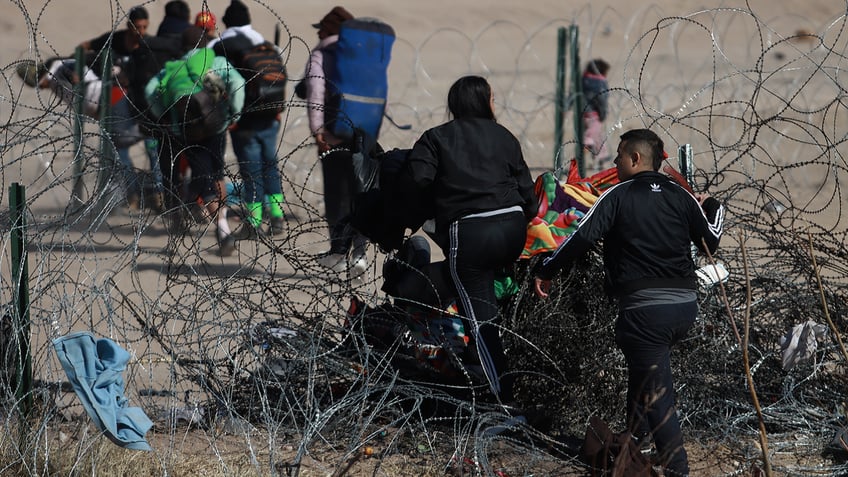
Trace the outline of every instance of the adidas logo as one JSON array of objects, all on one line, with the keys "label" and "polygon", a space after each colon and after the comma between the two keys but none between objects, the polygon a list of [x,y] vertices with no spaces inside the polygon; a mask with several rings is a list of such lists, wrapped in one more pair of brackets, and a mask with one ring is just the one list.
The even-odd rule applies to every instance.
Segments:
[{"label": "adidas logo", "polygon": [[656,183],[653,183],[650,185],[652,193],[653,192],[662,192],[661,189],[660,185]]}]

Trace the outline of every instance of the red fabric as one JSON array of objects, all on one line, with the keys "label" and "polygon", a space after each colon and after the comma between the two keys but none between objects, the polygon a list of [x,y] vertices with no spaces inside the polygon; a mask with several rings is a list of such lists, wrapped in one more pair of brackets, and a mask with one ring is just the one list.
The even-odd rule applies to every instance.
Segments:
[{"label": "red fabric", "polygon": [[110,101],[110,105],[114,106],[119,101],[125,97],[125,90],[118,85],[113,85],[112,87]]}]

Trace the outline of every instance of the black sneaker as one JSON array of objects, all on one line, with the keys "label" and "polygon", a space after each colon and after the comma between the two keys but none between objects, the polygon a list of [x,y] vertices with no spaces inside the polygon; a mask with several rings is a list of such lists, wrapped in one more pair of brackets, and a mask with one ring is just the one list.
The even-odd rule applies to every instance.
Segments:
[{"label": "black sneaker", "polygon": [[265,232],[261,228],[253,226],[250,223],[244,222],[241,227],[230,235],[232,237],[237,241],[248,240],[259,240],[266,237]]},{"label": "black sneaker", "polygon": [[270,223],[268,231],[271,235],[275,235],[282,234],[284,230],[284,217],[273,217],[270,219]]},{"label": "black sneaker", "polygon": [[642,454],[648,457],[652,456],[654,454],[655,450],[653,443],[652,435],[649,433],[641,436],[631,435],[637,446]]},{"label": "black sneaker", "polygon": [[187,232],[188,228],[182,208],[177,208],[168,212],[164,217],[168,234],[173,237],[182,237]]}]

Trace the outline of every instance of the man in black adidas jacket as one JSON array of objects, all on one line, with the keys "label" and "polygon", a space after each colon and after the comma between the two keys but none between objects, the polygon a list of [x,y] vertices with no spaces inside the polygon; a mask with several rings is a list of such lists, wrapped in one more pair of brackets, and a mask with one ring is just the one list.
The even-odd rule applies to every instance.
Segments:
[{"label": "man in black adidas jacket", "polygon": [[619,300],[619,314],[616,323],[616,342],[623,351],[628,368],[627,421],[629,429],[638,440],[652,435],[667,476],[687,475],[689,470],[680,427],[674,408],[674,392],[670,361],[670,347],[685,335],[694,322],[697,312],[696,278],[690,243],[702,250],[716,251],[722,231],[724,208],[717,200],[706,195],[695,196],[659,171],[664,157],[662,140],[649,129],[636,129],[622,134],[615,162],[620,183],[606,191],[582,219],[577,230],[553,253],[534,269],[536,294],[543,298],[548,296],[552,278],[559,269],[568,266],[603,238],[603,245],[606,291]]}]

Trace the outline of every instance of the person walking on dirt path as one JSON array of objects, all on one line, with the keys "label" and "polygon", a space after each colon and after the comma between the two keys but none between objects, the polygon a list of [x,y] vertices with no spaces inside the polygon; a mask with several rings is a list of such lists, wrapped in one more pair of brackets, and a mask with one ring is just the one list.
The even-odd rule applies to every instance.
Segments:
[{"label": "person walking on dirt path", "polygon": [[[113,75],[113,94],[111,130],[112,138],[115,145],[122,174],[125,178],[128,202],[131,208],[137,208],[141,202],[141,185],[130,156],[130,147],[137,142],[148,139],[139,128],[136,110],[132,105],[129,96],[131,88],[130,63],[133,52],[139,48],[143,48],[152,37],[147,34],[149,26],[149,14],[143,6],[135,6],[130,9],[127,15],[128,20],[125,29],[107,32],[95,38],[84,41],[78,45],[86,52],[96,52],[98,58],[102,58],[102,54],[107,48],[112,55]],[[158,159],[156,143],[146,142],[145,148],[154,182],[153,189],[161,189],[161,179],[158,175]],[[161,200],[153,200],[153,208],[159,211],[161,207]],[[96,74],[102,74],[102,65],[92,65]]]},{"label": "person walking on dirt path", "polygon": [[[230,136],[233,150],[237,158],[242,182],[241,196],[247,209],[243,226],[234,233],[236,240],[254,240],[264,235],[263,224],[264,207],[267,198],[269,221],[268,233],[274,235],[282,233],[284,225],[284,213],[282,207],[284,200],[277,154],[281,124],[280,117],[281,108],[261,103],[259,99],[251,97],[237,122],[230,127]],[[230,63],[239,68],[246,67],[245,55],[249,52],[266,52],[271,55],[270,60],[276,60],[280,53],[278,47],[267,42],[263,36],[251,26],[251,18],[247,6],[239,0],[233,0],[221,18],[226,28],[217,39],[210,41],[209,45],[217,55],[226,57]],[[246,83],[263,81],[255,71],[243,71]],[[261,45],[267,48],[255,50]],[[248,87],[248,93],[254,90]]]},{"label": "person walking on dirt path", "polygon": [[343,7],[336,6],[314,25],[320,42],[312,50],[305,71],[303,98],[307,101],[309,126],[317,147],[324,183],[325,218],[329,229],[330,249],[319,256],[318,264],[337,273],[348,270],[352,277],[360,276],[367,270],[367,262],[365,256],[367,238],[355,230],[344,220],[352,211],[354,196],[352,152],[352,144],[332,134],[327,124],[332,120],[327,99],[332,85],[325,84],[328,73],[333,67],[334,49],[339,39],[340,25],[354,16]]},{"label": "person walking on dirt path", "polygon": [[[165,68],[146,85],[145,92],[153,114],[157,118],[162,130],[162,150],[160,155],[164,182],[167,187],[166,202],[169,212],[169,230],[175,234],[183,230],[185,217],[177,176],[178,157],[185,157],[191,170],[191,199],[201,203],[207,219],[215,224],[220,256],[230,256],[235,250],[235,240],[231,232],[227,218],[224,153],[227,127],[237,120],[244,104],[244,79],[224,57],[215,56],[213,51],[206,47],[208,38],[202,28],[191,26],[183,32],[183,45],[188,51],[182,59],[167,63]],[[217,96],[211,112],[196,119],[188,116],[202,107],[198,105],[193,105],[190,96]],[[170,87],[186,83],[190,85],[203,84],[204,94],[212,88],[217,92],[204,95],[193,93],[176,97]],[[211,116],[220,117],[220,121],[213,131],[210,126],[188,129],[194,124]],[[195,78],[192,64],[202,63],[205,69],[200,78]],[[182,76],[187,77],[185,81],[177,81]],[[189,102],[181,104],[187,97]],[[200,61],[196,62],[196,54]]]},{"label": "person walking on dirt path", "polygon": [[611,167],[606,137],[603,130],[603,124],[608,114],[608,92],[609,88],[607,76],[610,67],[607,62],[601,59],[595,59],[588,62],[582,76],[582,88],[585,101],[585,106],[582,116],[584,129],[583,134],[583,146],[587,152],[591,153],[593,158],[593,165],[598,172]]}]

